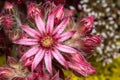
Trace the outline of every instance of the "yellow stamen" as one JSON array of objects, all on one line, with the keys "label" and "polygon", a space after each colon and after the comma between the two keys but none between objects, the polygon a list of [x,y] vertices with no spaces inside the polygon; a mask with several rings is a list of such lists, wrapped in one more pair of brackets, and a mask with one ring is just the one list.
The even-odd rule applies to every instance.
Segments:
[{"label": "yellow stamen", "polygon": [[42,45],[42,46],[46,47],[50,47],[53,43],[53,41],[52,37],[48,36],[44,37],[43,37],[41,41]]}]

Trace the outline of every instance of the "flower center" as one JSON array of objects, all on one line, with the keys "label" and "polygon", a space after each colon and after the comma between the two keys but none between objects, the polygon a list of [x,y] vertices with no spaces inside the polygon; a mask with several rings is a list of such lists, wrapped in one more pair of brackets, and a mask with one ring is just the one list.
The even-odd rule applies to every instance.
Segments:
[{"label": "flower center", "polygon": [[42,38],[41,41],[41,45],[45,47],[51,47],[53,44],[53,38],[49,36],[46,36]]}]

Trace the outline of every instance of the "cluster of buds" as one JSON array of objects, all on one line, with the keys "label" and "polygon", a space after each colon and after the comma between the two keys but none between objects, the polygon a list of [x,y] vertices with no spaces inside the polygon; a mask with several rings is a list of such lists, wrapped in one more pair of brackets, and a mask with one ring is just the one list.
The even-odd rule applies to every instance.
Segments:
[{"label": "cluster of buds", "polygon": [[[96,35],[94,35],[91,33],[93,29],[94,16],[86,17],[81,20],[78,24],[74,25],[75,23],[73,19],[72,20],[73,11],[72,11],[68,9],[64,8],[63,4],[56,5],[54,0],[54,2],[46,2],[40,5],[36,3],[32,2],[26,3],[27,9],[27,15],[23,12],[17,11],[16,9],[18,8],[14,8],[15,6],[10,3],[9,2],[5,3],[5,8],[3,11],[3,19],[1,18],[2,19],[4,23],[3,28],[6,35],[10,40],[12,44],[13,50],[11,51],[14,56],[15,57],[19,60],[18,63],[12,58],[8,57],[8,66],[4,67],[0,67],[0,79],[19,80],[58,80],[65,79],[62,69],[75,71],[75,73],[86,77],[87,76],[96,72],[95,68],[90,65],[85,58],[84,55],[92,55],[93,51],[102,41],[101,37]],[[66,80],[70,80],[69,76]],[[8,10],[6,14],[6,12],[7,8]],[[58,74],[62,75],[64,76],[58,76],[60,75]],[[11,11],[13,11],[12,15]],[[27,16],[25,17],[22,16]]]},{"label": "cluster of buds", "polygon": [[102,41],[101,36],[97,35],[97,36],[92,34],[93,26],[94,22],[93,24],[94,20],[94,16],[89,16],[91,17],[86,17],[81,20],[77,25],[77,31],[76,35],[74,35],[72,40],[70,42],[69,40],[67,44],[71,46],[76,48],[81,51],[81,49],[83,53],[84,52],[86,53],[83,55],[90,56],[92,54],[94,49],[99,45],[100,45],[100,44]]},{"label": "cluster of buds", "polygon": [[[96,52],[97,53],[93,55],[95,58],[97,62],[101,62],[103,65],[104,67],[107,64],[111,63],[112,61],[113,60],[119,57],[120,56],[119,51],[120,47],[119,46],[118,41],[120,38],[120,32],[119,34],[120,28],[120,8],[119,10],[120,6],[120,2],[119,0],[113,1],[115,0],[102,0],[104,1],[98,0],[82,0],[79,5],[79,7],[80,13],[76,15],[81,18],[85,16],[94,15],[96,18],[94,22],[95,22],[95,26],[96,32],[94,32],[94,34],[101,35],[104,39],[103,38],[103,42],[98,48],[97,46]],[[104,5],[102,6],[96,6],[98,5]]]},{"label": "cluster of buds", "polygon": [[[29,72],[28,71],[27,68],[22,67],[22,64],[17,62],[14,58],[10,57],[8,57],[7,65],[9,66],[4,66],[0,67],[0,77],[1,75],[0,79],[5,80],[11,80],[18,77],[21,77],[23,78],[28,75],[25,74]],[[15,80],[16,80],[17,79],[15,79]]]},{"label": "cluster of buds", "polygon": [[29,68],[25,68],[22,64],[22,63],[17,61],[17,60],[12,57],[8,57],[7,64],[8,65],[0,67],[0,80],[57,80],[59,77],[59,72],[57,72],[52,78],[50,75],[46,73],[42,73],[42,74],[41,76],[39,71],[39,73],[35,72],[37,73],[32,73],[27,69]]}]

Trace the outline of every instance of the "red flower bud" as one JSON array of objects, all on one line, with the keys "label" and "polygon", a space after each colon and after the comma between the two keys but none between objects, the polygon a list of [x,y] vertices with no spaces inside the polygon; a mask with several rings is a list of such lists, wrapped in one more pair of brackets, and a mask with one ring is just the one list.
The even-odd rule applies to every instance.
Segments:
[{"label": "red flower bud", "polygon": [[94,49],[102,42],[102,38],[99,36],[89,36],[82,38],[80,44],[81,44],[81,48],[86,54],[87,52],[87,56],[90,56],[93,52]]},{"label": "red flower bud", "polygon": [[28,6],[27,15],[28,18],[30,18],[34,19],[35,15],[41,15],[41,9],[38,7],[37,7],[35,3],[31,2]]},{"label": "red flower bud", "polygon": [[3,25],[5,29],[12,29],[15,23],[15,21],[14,17],[10,16],[5,16],[4,18]]},{"label": "red flower bud", "polygon": [[76,73],[78,73],[86,77],[87,76],[90,74],[92,74],[96,72],[95,68],[92,67],[85,59],[81,54],[82,53],[79,53],[75,54],[70,54],[72,55],[67,58],[71,61],[68,61],[69,67],[71,69]]},{"label": "red flower bud", "polygon": [[102,41],[101,37],[99,36],[88,36],[84,38],[83,37],[83,41],[84,47],[90,47],[88,48],[92,47],[91,48],[98,46]]},{"label": "red flower bud", "polygon": [[4,5],[4,13],[7,14],[14,14],[15,10],[14,12],[14,7],[13,6],[10,2],[6,1]]},{"label": "red flower bud", "polygon": [[78,28],[78,32],[82,35],[87,35],[91,33],[93,28],[94,16],[90,16],[90,17],[83,18],[80,22]]},{"label": "red flower bud", "polygon": [[14,41],[20,39],[21,37],[21,33],[20,29],[16,29],[18,28],[14,29],[11,31],[10,30],[8,36],[10,40]]}]

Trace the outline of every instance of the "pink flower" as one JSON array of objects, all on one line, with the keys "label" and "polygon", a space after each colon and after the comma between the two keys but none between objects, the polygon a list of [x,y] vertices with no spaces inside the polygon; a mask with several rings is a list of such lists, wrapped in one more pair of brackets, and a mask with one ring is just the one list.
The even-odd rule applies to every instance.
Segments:
[{"label": "pink flower", "polygon": [[43,58],[45,63],[45,64],[48,71],[48,72],[52,74],[52,56],[62,65],[67,68],[68,66],[68,65],[65,59],[62,55],[61,52],[64,52],[64,54],[68,53],[70,54],[75,53],[78,51],[73,48],[66,45],[64,45],[64,41],[65,41],[72,37],[76,31],[74,30],[72,30],[68,32],[63,32],[67,25],[69,21],[69,18],[67,17],[62,20],[60,24],[55,27],[54,26],[54,19],[55,15],[52,10],[51,12],[49,12],[47,20],[46,25],[45,24],[41,18],[40,15],[35,15],[35,22],[38,29],[39,30],[35,30],[31,28],[30,27],[25,25],[21,25],[22,30],[23,30],[32,37],[30,38],[22,39],[15,41],[14,42],[14,43],[24,45],[28,45],[33,47],[27,51],[22,57],[21,60],[25,61],[31,57],[34,56],[34,59],[32,63],[32,71],[36,70],[35,69],[42,60]]},{"label": "pink flower", "polygon": [[[94,72],[95,70],[85,59],[81,54],[81,52],[80,52],[74,48],[67,45],[66,44],[65,42],[69,40],[67,39],[72,39],[72,36],[75,34],[76,30],[72,30],[70,29],[66,30],[66,27],[69,22],[69,17],[65,17],[64,15],[63,6],[61,5],[59,5],[47,13],[47,15],[44,20],[40,17],[40,14],[35,14],[34,17],[34,21],[36,25],[36,27],[34,27],[34,29],[29,26],[25,25],[20,25],[21,29],[29,35],[29,38],[28,36],[15,41],[13,43],[22,45],[27,46],[31,46],[31,48],[27,51],[25,52],[21,58],[21,61],[24,61],[24,66],[31,67],[31,71],[34,72],[34,71],[41,72],[41,75],[43,71],[44,71],[42,67],[39,67],[39,66],[44,60],[45,67],[50,74],[52,74],[53,70],[52,69],[52,62],[53,58],[63,66],[67,69],[70,68],[82,75],[85,76]],[[58,25],[57,23],[56,25],[55,21],[57,18],[59,21]],[[76,56],[74,58],[74,55],[78,55]],[[39,77],[42,78],[44,77]],[[88,25],[87,23],[86,25]],[[74,62],[75,60],[75,64]],[[43,64],[42,65],[43,67]]]}]

